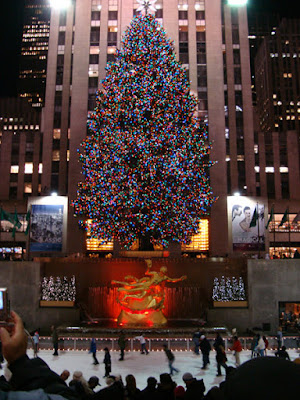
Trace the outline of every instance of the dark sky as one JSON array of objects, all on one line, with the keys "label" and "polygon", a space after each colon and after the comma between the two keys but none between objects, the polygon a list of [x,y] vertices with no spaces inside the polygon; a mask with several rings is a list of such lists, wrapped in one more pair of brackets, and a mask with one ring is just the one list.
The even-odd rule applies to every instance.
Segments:
[{"label": "dark sky", "polygon": [[[0,96],[12,96],[16,95],[17,79],[18,73],[21,41],[22,33],[23,9],[25,0],[0,0]],[[283,1],[275,0],[248,0],[248,7],[249,11],[259,10],[270,11],[274,11],[278,12],[284,16],[293,16],[298,15],[300,18],[300,12],[295,9],[295,6],[298,2],[298,0],[287,0]]]}]

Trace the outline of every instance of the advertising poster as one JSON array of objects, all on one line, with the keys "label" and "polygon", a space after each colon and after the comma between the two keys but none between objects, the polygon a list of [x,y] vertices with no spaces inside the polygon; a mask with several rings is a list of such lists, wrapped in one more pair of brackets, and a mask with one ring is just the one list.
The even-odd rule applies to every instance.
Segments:
[{"label": "advertising poster", "polygon": [[233,251],[265,251],[265,208],[264,204],[256,201],[245,196],[233,196],[228,198],[228,211],[231,218],[232,239]]},{"label": "advertising poster", "polygon": [[57,252],[62,251],[63,239],[63,212],[64,206],[62,205],[40,204],[32,204],[31,209],[30,243],[30,252],[46,252],[53,251]]}]

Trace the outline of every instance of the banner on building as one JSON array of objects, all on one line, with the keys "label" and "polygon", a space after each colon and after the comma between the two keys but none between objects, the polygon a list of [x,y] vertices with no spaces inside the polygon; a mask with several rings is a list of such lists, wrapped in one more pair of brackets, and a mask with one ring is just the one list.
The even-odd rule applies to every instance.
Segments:
[{"label": "banner on building", "polygon": [[244,196],[230,196],[228,199],[228,214],[232,224],[229,223],[229,230],[231,228],[231,234],[233,250],[236,251],[253,251],[257,252],[265,250],[265,205],[263,202]]},{"label": "banner on building", "polygon": [[32,204],[31,209],[30,241],[30,252],[61,252],[63,245],[63,236],[64,204]]}]

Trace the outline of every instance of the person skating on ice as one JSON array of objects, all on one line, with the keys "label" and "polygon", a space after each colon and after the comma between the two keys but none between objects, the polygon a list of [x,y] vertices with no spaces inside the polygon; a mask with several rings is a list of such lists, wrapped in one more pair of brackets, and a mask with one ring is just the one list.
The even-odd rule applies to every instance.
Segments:
[{"label": "person skating on ice", "polygon": [[143,335],[142,333],[140,336],[137,336],[134,338],[140,341],[141,349],[141,354],[145,354],[148,355],[148,350],[146,346],[146,341]]},{"label": "person skating on ice", "polygon": [[170,369],[170,375],[173,375],[173,371],[177,373],[179,372],[179,370],[173,366],[174,360],[175,362],[175,357],[171,350],[170,350],[166,344],[164,344],[163,347],[163,349],[166,355],[168,360],[168,364]]},{"label": "person skating on ice", "polygon": [[203,365],[201,369],[206,369],[207,365],[210,363],[209,358],[209,354],[211,350],[211,346],[208,340],[205,335],[201,335],[200,340],[200,349],[202,353]]},{"label": "person skating on ice", "polygon": [[109,350],[106,346],[104,349],[105,353],[104,357],[103,362],[105,365],[105,375],[102,377],[108,377],[110,376],[111,368],[111,358]]},{"label": "person skating on ice", "polygon": [[90,349],[89,353],[91,353],[93,357],[93,363],[94,365],[98,365],[99,363],[96,356],[97,348],[96,340],[97,339],[93,338],[92,337],[90,345]]}]

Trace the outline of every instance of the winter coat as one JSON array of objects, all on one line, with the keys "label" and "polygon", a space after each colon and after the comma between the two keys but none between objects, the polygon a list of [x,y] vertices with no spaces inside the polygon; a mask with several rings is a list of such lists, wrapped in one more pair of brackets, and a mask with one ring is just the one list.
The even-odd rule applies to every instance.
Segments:
[{"label": "winter coat", "polygon": [[203,398],[205,390],[205,386],[203,380],[204,379],[198,380],[195,377],[193,380],[189,382],[186,386],[186,390],[184,398],[184,400],[193,400],[197,399],[199,400]]},{"label": "winter coat", "polygon": [[171,350],[169,349],[164,349],[166,355],[169,361],[171,361],[175,359],[175,357]]},{"label": "winter coat", "polygon": [[124,400],[124,389],[120,382],[114,382],[113,384],[101,390],[94,394],[91,398],[91,400]]},{"label": "winter coat", "polygon": [[260,337],[258,341],[258,343],[256,347],[256,350],[264,350],[265,348],[265,343],[262,337]]},{"label": "winter coat", "polygon": [[[35,391],[42,388],[45,394],[53,394],[60,395],[69,400],[78,400],[77,396],[56,373],[52,371],[42,359],[38,358],[29,359],[26,354],[8,366],[12,374],[12,376],[9,383],[13,391]],[[47,399],[52,397],[43,397]],[[32,397],[33,400],[36,398]]]},{"label": "winter coat", "polygon": [[125,349],[127,342],[127,340],[124,334],[120,334],[118,341],[118,346],[119,344],[120,349]]},{"label": "winter coat", "polygon": [[105,354],[103,362],[105,365],[110,366],[111,364],[111,357],[109,353],[107,352],[105,352]]},{"label": "winter coat", "polygon": [[200,345],[201,352],[204,354],[209,354],[210,350],[211,352],[211,347],[210,343],[207,338],[205,338],[201,340]]},{"label": "winter coat", "polygon": [[232,346],[231,350],[237,352],[241,352],[242,350],[242,346],[240,341],[238,340],[237,340],[233,342],[233,346]]},{"label": "winter coat", "polygon": [[96,341],[94,338],[91,340],[90,349],[90,353],[96,353],[97,349]]}]

